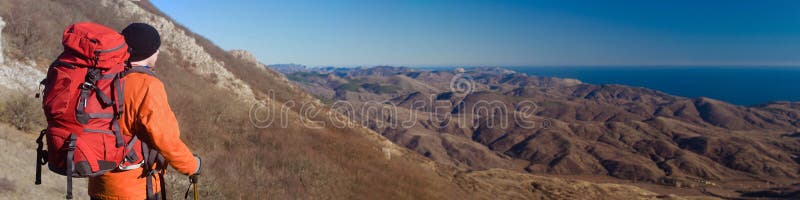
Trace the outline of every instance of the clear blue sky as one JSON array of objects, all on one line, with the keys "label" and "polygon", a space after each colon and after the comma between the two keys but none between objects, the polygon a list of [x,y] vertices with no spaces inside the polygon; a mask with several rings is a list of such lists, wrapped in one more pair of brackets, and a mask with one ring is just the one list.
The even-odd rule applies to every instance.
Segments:
[{"label": "clear blue sky", "polygon": [[358,1],[308,1],[302,0],[280,1],[252,1],[152,0],[156,6],[182,24],[211,40],[225,49],[245,49],[251,51],[264,63],[296,63],[314,66],[404,65],[409,66],[474,66],[489,65],[512,66],[593,65],[800,65],[800,1],[673,1],[651,0],[615,1],[514,1],[502,0],[468,1],[421,0],[397,1],[372,0]]}]

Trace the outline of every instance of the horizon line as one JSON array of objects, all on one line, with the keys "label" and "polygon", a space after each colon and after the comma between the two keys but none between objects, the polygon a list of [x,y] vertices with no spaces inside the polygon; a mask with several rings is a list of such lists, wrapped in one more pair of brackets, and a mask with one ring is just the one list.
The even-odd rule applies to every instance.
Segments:
[{"label": "horizon line", "polygon": [[458,67],[468,68],[481,67],[515,67],[513,68],[522,67],[666,67],[664,68],[673,67],[722,67],[726,68],[747,67],[796,67],[800,68],[800,63],[787,63],[755,64],[580,64],[558,65],[546,65],[542,64],[524,65],[397,65],[385,64],[363,65],[307,65],[295,63],[276,63],[272,64],[264,64],[268,66],[279,65],[300,65],[309,68],[335,67],[348,68],[353,68],[364,67],[368,68],[381,66],[398,67],[423,68],[435,68]]}]

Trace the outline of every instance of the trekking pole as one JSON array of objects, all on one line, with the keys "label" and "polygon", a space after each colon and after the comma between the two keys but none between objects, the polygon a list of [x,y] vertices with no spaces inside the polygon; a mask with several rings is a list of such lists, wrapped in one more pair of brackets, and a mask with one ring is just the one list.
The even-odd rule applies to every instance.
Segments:
[{"label": "trekking pole", "polygon": [[194,200],[198,200],[199,199],[199,195],[197,186],[198,180],[198,174],[194,174],[196,175],[192,175],[188,178],[190,178],[190,185],[186,190],[184,198],[187,199],[188,199],[190,189],[193,190],[193,194]]},{"label": "trekking pole", "polygon": [[194,192],[194,200],[198,200],[199,197],[197,185],[198,179],[197,181],[198,177],[199,176],[193,176],[194,178],[192,179],[194,190],[193,188]]},{"label": "trekking pole", "polygon": [[196,173],[195,171],[195,174],[189,176],[190,180],[190,185],[187,189],[184,198],[188,199],[189,194],[189,190],[191,189],[195,190],[193,192],[194,200],[198,200],[199,198],[199,194],[197,185],[199,176],[201,172],[200,172],[202,169],[202,165],[201,158],[195,154],[194,157],[197,159],[198,163],[198,169]]}]

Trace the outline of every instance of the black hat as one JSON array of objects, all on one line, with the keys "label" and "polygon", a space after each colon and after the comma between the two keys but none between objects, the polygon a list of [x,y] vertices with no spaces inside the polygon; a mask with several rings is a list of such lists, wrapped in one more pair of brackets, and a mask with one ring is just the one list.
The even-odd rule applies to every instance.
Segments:
[{"label": "black hat", "polygon": [[141,23],[133,23],[123,29],[121,33],[125,38],[125,40],[130,50],[131,57],[130,55],[129,61],[140,61],[145,59],[153,55],[159,48],[161,43],[160,36],[157,30],[153,27],[147,24]]}]

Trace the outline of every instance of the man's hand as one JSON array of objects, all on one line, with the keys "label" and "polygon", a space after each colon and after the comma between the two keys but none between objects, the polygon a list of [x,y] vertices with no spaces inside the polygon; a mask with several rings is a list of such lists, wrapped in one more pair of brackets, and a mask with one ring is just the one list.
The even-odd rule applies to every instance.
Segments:
[{"label": "man's hand", "polygon": [[193,155],[197,163],[197,168],[193,174],[190,175],[192,176],[199,175],[201,174],[202,164],[202,159],[197,155],[195,154]]},{"label": "man's hand", "polygon": [[190,188],[193,188],[194,194],[194,199],[197,200],[198,198],[198,188],[197,190],[198,176],[200,175],[202,167],[202,160],[197,154],[193,154],[194,157],[197,163],[197,168],[193,174],[189,176],[190,182],[191,183],[189,187],[186,191],[184,198],[188,200]]}]

